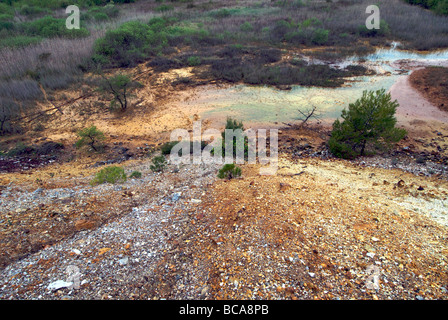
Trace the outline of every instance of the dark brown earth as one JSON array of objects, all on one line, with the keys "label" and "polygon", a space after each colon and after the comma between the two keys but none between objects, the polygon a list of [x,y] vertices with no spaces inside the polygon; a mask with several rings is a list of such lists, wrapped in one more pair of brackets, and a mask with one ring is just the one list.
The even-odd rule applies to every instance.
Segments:
[{"label": "dark brown earth", "polygon": [[410,77],[410,82],[412,86],[416,89],[427,99],[433,104],[439,108],[444,111],[448,111],[448,68],[440,67],[429,67],[417,70],[412,73]]}]

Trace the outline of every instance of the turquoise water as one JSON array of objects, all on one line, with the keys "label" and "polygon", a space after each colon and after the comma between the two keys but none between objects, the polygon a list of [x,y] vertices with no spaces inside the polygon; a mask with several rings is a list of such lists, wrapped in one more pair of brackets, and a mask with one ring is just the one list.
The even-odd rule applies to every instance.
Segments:
[{"label": "turquoise water", "polygon": [[197,99],[187,102],[201,109],[210,109],[200,113],[202,119],[219,118],[225,119],[228,115],[251,123],[272,123],[293,122],[299,115],[298,109],[305,111],[317,105],[321,119],[335,119],[340,116],[341,110],[349,104],[359,98],[364,90],[378,90],[384,88],[388,90],[395,82],[398,75],[385,76],[363,77],[354,78],[345,87],[335,88],[325,88],[294,86],[290,91],[281,90],[266,86],[257,86],[239,85],[226,88],[206,88],[203,93],[198,92]]},{"label": "turquoise water", "polygon": [[[305,111],[313,106],[317,106],[323,120],[330,120],[338,118],[344,108],[361,97],[364,90],[375,90],[384,89],[388,91],[400,76],[390,63],[400,60],[414,60],[426,62],[448,60],[448,51],[423,54],[392,49],[382,49],[371,55],[363,58],[376,69],[383,70],[383,74],[374,76],[353,78],[341,88],[325,88],[294,86],[288,91],[266,86],[260,86],[238,85],[226,88],[207,88],[198,92],[197,98],[186,103],[207,111],[200,113],[202,119],[224,119],[229,116],[251,123],[270,123],[277,124],[294,122],[300,114],[297,109]],[[348,59],[356,63],[356,59]],[[387,76],[384,72],[390,72]]]}]

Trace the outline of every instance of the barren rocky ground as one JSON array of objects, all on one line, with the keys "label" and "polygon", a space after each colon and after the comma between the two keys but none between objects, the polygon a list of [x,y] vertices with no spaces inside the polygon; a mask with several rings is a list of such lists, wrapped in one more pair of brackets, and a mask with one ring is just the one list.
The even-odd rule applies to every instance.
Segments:
[{"label": "barren rocky ground", "polygon": [[[0,299],[375,299],[448,299],[448,277],[448,216],[447,147],[448,129],[447,124],[409,118],[410,134],[387,156],[364,157],[352,162],[333,159],[325,146],[329,131],[326,127],[304,130],[293,127],[280,130],[280,168],[275,176],[260,176],[259,165],[242,165],[242,178],[227,181],[217,179],[218,165],[169,166],[165,173],[154,173],[150,170],[151,158],[147,155],[174,127],[190,125],[195,116],[186,112],[174,115],[151,104],[169,91],[160,90],[157,96],[144,96],[131,112],[119,119],[114,116],[94,115],[108,136],[107,155],[79,155],[69,158],[74,137],[73,122],[83,123],[73,107],[44,132],[51,138],[34,139],[35,144],[51,140],[63,141],[67,149],[59,156],[0,158],[0,268]],[[120,184],[105,184],[92,187],[89,183],[98,169],[111,164],[122,166],[128,174],[137,169],[143,177]]]},{"label": "barren rocky ground", "polygon": [[[0,298],[8,299],[352,299],[447,299],[447,213],[448,182],[440,176],[420,176],[398,169],[385,169],[337,160],[308,157],[299,158],[283,153],[277,176],[260,176],[258,165],[244,165],[242,178],[228,181],[215,178],[219,166],[169,166],[168,172],[156,174],[149,171],[149,158],[124,163],[125,171],[140,170],[144,176],[118,185],[108,184],[92,187],[88,183],[90,176],[70,178],[70,185],[55,187],[67,179],[49,178],[46,186],[33,189],[28,184],[12,183],[2,187],[2,256],[9,255],[0,276]],[[69,270],[77,270],[79,288],[70,287]]]}]

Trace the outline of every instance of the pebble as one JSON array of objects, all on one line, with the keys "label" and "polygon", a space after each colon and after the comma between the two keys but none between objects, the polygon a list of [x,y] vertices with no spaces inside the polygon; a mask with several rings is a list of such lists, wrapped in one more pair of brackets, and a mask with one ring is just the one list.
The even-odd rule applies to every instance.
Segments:
[{"label": "pebble", "polygon": [[60,289],[69,287],[73,285],[73,283],[71,282],[67,282],[63,280],[58,280],[54,282],[53,282],[48,285],[47,289],[52,291],[56,291]]},{"label": "pebble", "polygon": [[127,265],[129,260],[129,259],[130,258],[127,257],[123,258],[119,260],[118,261],[119,264],[122,265]]},{"label": "pebble", "polygon": [[178,201],[182,194],[182,192],[177,192],[173,194],[171,200],[174,201]]}]

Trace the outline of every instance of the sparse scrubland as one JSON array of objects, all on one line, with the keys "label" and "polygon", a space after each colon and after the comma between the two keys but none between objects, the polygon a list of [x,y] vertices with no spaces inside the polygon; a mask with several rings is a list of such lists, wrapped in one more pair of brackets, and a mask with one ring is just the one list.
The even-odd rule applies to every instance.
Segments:
[{"label": "sparse scrubland", "polygon": [[[183,67],[193,67],[197,77],[234,83],[241,82],[249,84],[282,86],[294,84],[329,87],[342,85],[346,76],[367,74],[367,70],[359,69],[336,70],[324,65],[312,65],[296,59],[286,60],[281,57],[293,50],[327,48],[309,52],[318,59],[333,60],[353,55],[362,55],[373,52],[375,46],[387,45],[391,41],[400,41],[405,49],[428,50],[448,47],[446,17],[400,1],[379,1],[381,12],[381,29],[376,32],[366,32],[364,10],[369,1],[262,1],[258,2],[214,1],[115,1],[114,5],[106,1],[76,1],[81,10],[81,29],[65,29],[65,9],[68,1],[49,1],[9,1],[0,5],[0,60],[3,66],[0,72],[0,100],[6,105],[18,105],[14,108],[4,107],[1,114],[5,120],[2,132],[17,132],[29,129],[23,122],[14,120],[36,112],[36,101],[45,101],[45,94],[85,83],[85,75],[100,66],[113,73],[115,68],[129,68],[146,61],[155,70],[160,72]],[[195,80],[184,78],[176,83],[195,84]]]}]

